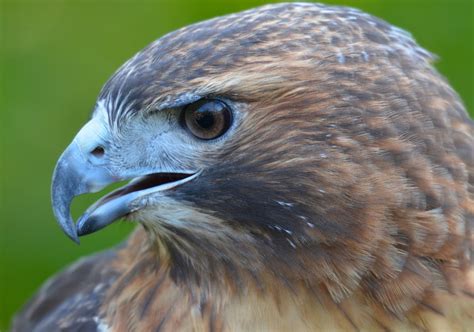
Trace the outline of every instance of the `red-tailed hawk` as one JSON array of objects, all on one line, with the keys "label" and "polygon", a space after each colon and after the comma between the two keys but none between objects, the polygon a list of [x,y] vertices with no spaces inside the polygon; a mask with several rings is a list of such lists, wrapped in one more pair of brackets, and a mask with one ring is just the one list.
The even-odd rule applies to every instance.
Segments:
[{"label": "red-tailed hawk", "polygon": [[[206,21],[173,32],[150,44],[121,67],[104,86],[90,121],[82,128],[58,161],[53,178],[52,197],[55,214],[66,234],[77,242],[78,237],[98,230],[123,217],[141,225],[121,247],[82,260],[47,282],[16,318],[12,331],[208,331],[463,330],[474,329],[474,273],[472,260],[474,212],[474,127],[458,96],[432,66],[433,56],[418,46],[407,33],[356,9],[309,4],[276,4]],[[97,191],[112,183],[131,179],[130,183],[95,202],[75,224],[69,213],[70,201],[79,194]]]}]

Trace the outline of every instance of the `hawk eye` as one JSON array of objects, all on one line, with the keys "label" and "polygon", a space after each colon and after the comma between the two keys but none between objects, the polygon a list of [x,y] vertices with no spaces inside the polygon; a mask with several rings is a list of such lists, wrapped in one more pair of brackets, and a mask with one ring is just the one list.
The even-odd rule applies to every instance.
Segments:
[{"label": "hawk eye", "polygon": [[182,124],[195,136],[200,139],[207,140],[215,139],[225,133],[230,126],[232,118],[231,112],[228,106],[223,101],[204,99],[188,105],[184,109],[181,118]]}]

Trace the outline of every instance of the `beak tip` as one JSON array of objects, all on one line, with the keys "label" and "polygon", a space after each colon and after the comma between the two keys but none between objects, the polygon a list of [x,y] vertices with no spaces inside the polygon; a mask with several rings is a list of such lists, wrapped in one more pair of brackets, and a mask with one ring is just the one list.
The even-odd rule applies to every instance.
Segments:
[{"label": "beak tip", "polygon": [[76,243],[78,245],[80,245],[80,241],[77,235],[74,237],[70,237],[72,241]]},{"label": "beak tip", "polygon": [[63,230],[66,235],[74,242],[77,244],[80,244],[79,238],[77,233],[74,229],[66,228],[63,227]]}]

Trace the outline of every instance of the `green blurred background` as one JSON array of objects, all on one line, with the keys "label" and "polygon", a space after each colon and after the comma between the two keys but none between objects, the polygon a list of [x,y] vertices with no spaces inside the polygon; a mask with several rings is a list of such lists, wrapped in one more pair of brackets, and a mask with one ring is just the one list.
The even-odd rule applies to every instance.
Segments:
[{"label": "green blurred background", "polygon": [[[84,239],[78,247],[66,237],[56,224],[51,211],[49,194],[51,174],[58,156],[88,117],[102,84],[126,60],[150,42],[168,32],[185,25],[212,17],[253,7],[270,1],[39,1],[16,1],[0,0],[0,71],[1,75],[0,106],[1,139],[0,246],[0,331],[7,327],[13,314],[33,293],[46,278],[77,258],[114,245],[123,239],[133,226],[125,223],[119,223]],[[473,0],[380,1],[340,1],[325,2],[358,7],[411,32],[420,44],[440,56],[437,66],[461,95],[470,111],[474,110],[473,76]],[[73,213],[75,217],[96,199],[98,195],[80,199],[73,204]]]}]

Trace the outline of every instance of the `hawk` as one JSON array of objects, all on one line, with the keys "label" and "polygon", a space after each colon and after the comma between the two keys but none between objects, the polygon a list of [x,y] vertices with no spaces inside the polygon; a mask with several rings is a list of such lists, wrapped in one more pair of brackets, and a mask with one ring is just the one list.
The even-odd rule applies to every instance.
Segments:
[{"label": "hawk", "polygon": [[[78,133],[58,161],[52,180],[52,205],[59,224],[71,239],[97,231],[123,217],[140,225],[125,243],[114,249],[81,260],[47,282],[16,317],[12,331],[195,331],[466,330],[474,326],[473,224],[474,220],[474,126],[457,94],[432,66],[434,56],[417,45],[409,34],[361,11],[343,7],[298,3],[269,5],[187,26],[156,40],[124,64],[103,87],[89,122]],[[131,182],[96,201],[75,223],[68,209],[73,198],[124,180]]]}]

